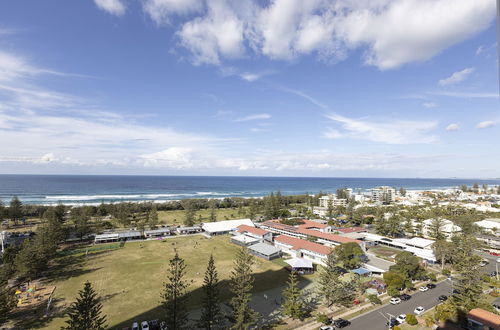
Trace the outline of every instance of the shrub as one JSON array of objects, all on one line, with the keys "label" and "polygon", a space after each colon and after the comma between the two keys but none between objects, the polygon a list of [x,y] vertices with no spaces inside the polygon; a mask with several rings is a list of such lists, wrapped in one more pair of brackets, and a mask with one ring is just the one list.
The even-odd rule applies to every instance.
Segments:
[{"label": "shrub", "polygon": [[397,289],[393,287],[389,287],[387,290],[388,295],[395,297],[393,296],[398,296],[399,294],[399,290],[397,290]]},{"label": "shrub", "polygon": [[418,322],[415,315],[411,314],[407,314],[406,318],[406,322],[410,325],[417,325],[418,323]]},{"label": "shrub", "polygon": [[330,319],[329,318],[326,314],[322,313],[320,313],[316,315],[316,321],[320,323],[326,324],[329,323]]},{"label": "shrub", "polygon": [[395,326],[391,329],[396,330],[401,330],[401,329],[399,326]]},{"label": "shrub", "polygon": [[382,302],[378,297],[378,296],[374,294],[371,294],[367,296],[368,300],[373,304],[382,304]]},{"label": "shrub", "polygon": [[436,282],[437,280],[436,274],[434,273],[429,273],[428,276],[431,281]]},{"label": "shrub", "polygon": [[451,275],[451,271],[448,269],[443,269],[442,272],[443,275],[447,276]]}]

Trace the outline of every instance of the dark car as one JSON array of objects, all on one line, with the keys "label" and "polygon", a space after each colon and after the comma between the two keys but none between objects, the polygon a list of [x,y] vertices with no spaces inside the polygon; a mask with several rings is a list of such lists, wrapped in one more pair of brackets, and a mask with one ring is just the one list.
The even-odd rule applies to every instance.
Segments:
[{"label": "dark car", "polygon": [[460,294],[461,292],[461,291],[457,289],[453,289],[452,294]]},{"label": "dark car", "polygon": [[149,322],[150,324],[150,326],[152,330],[156,330],[160,329],[160,326],[158,320],[153,320]]},{"label": "dark car", "polygon": [[496,271],[492,271],[494,272],[490,273],[490,276],[493,277],[497,276],[498,273]]},{"label": "dark car", "polygon": [[386,322],[386,326],[390,326],[392,328],[400,324],[399,321],[394,318],[391,318],[389,322]]},{"label": "dark car", "polygon": [[427,288],[431,289],[436,288],[436,285],[432,283],[429,283],[425,286],[427,286]]},{"label": "dark car", "polygon": [[438,301],[443,302],[447,300],[449,298],[445,295],[442,295],[438,297]]},{"label": "dark car", "polygon": [[411,299],[411,295],[405,294],[401,294],[399,298],[403,301],[407,301],[407,300]]},{"label": "dark car", "polygon": [[343,319],[338,319],[333,321],[333,325],[337,328],[343,328],[348,326],[352,323],[350,321]]}]

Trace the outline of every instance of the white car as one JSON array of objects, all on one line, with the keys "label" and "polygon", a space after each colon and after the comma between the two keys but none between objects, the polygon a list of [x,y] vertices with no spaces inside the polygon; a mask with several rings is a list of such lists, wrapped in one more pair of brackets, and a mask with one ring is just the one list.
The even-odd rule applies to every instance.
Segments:
[{"label": "white car", "polygon": [[418,315],[422,314],[425,310],[425,308],[421,306],[420,306],[416,308],[415,308],[414,312],[417,316]]},{"label": "white car", "polygon": [[134,322],[131,329],[134,330],[139,330],[139,326],[137,322]]},{"label": "white car", "polygon": [[390,303],[394,305],[401,303],[401,299],[396,297],[394,297],[390,299]]},{"label": "white car", "polygon": [[498,263],[500,263],[500,258],[497,258],[496,261]]},{"label": "white car", "polygon": [[149,327],[149,325],[147,321],[143,321],[141,324],[141,329],[143,330],[147,330],[151,329]]},{"label": "white car", "polygon": [[335,328],[331,326],[323,326],[318,329],[322,330],[335,330]]},{"label": "white car", "polygon": [[428,287],[427,286],[423,286],[419,288],[419,291],[424,292],[428,291]]},{"label": "white car", "polygon": [[402,314],[400,315],[395,319],[401,324],[405,323],[406,318],[406,314]]}]

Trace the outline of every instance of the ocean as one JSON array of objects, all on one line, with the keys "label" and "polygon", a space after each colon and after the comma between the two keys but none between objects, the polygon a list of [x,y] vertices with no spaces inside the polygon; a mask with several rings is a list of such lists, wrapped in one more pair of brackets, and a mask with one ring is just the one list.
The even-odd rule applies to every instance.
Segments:
[{"label": "ocean", "polygon": [[72,205],[108,203],[128,201],[132,202],[151,201],[159,202],[189,198],[257,197],[268,195],[270,192],[280,190],[282,194],[287,195],[324,192],[335,192],[337,188],[347,187],[363,191],[378,186],[385,185],[397,188],[404,187],[409,190],[434,189],[457,187],[463,184],[472,185],[473,183],[495,185],[500,184],[500,180],[448,179],[394,178],[323,178],[289,177],[249,177],[193,176],[122,176],[88,175],[0,175],[0,198],[6,204],[13,196],[17,196],[23,203],[53,205],[59,203]]}]

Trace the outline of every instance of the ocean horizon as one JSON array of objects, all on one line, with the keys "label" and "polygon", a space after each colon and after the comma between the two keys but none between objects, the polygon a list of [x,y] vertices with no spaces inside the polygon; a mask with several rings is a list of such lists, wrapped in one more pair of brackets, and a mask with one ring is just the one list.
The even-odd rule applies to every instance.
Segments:
[{"label": "ocean horizon", "polygon": [[349,177],[275,177],[253,176],[167,176],[145,175],[49,175],[27,174],[0,174],[0,198],[6,204],[13,196],[17,196],[23,203],[28,204],[54,205],[60,203],[70,205],[110,203],[123,202],[164,202],[189,198],[261,197],[278,190],[284,195],[311,194],[321,192],[334,192],[339,188],[347,187],[359,191],[365,191],[371,188],[385,185],[397,188],[402,187],[409,190],[442,189],[457,187],[463,184],[471,185],[475,183],[493,185],[500,185],[500,179],[419,178],[371,178]]}]

